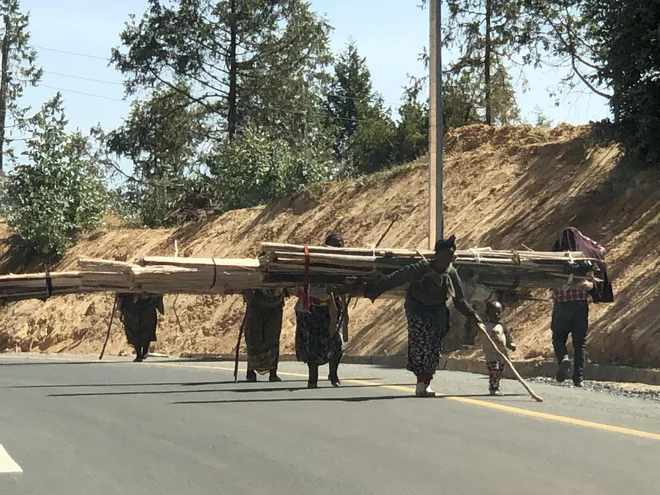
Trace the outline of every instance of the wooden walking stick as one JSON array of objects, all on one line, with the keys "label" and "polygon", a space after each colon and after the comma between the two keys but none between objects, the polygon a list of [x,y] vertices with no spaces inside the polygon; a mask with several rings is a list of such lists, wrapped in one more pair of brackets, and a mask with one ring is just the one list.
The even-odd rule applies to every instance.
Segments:
[{"label": "wooden walking stick", "polygon": [[235,354],[234,380],[235,384],[238,380],[239,354],[240,350],[240,346],[245,327],[247,319],[247,310],[245,315],[240,328],[239,331]]},{"label": "wooden walking stick", "polygon": [[535,393],[517,371],[512,363],[508,358],[497,346],[492,339],[488,333],[484,324],[482,323],[478,323],[478,328],[486,338],[498,354],[510,367],[514,374],[516,378],[529,394],[533,398],[538,402],[543,402],[543,399]]},{"label": "wooden walking stick", "polygon": [[119,296],[115,295],[115,298],[110,319],[108,327],[107,332],[106,338],[100,355],[98,360],[102,360],[107,345],[110,337],[112,325],[118,302],[118,297]]}]

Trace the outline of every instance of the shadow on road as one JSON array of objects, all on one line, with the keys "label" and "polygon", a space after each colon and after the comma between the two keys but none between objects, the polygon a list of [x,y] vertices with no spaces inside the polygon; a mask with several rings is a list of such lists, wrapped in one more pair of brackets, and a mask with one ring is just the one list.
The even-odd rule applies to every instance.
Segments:
[{"label": "shadow on road", "polygon": [[[233,399],[206,401],[179,401],[171,403],[174,405],[201,405],[224,404],[261,403],[294,402],[314,402],[318,401],[325,402],[364,402],[388,400],[408,399],[413,400],[421,400],[412,394],[407,395],[390,395],[359,397],[306,397],[286,398],[264,399]],[[458,398],[493,398],[488,394],[466,394],[460,395],[448,395],[436,396],[435,399]],[[504,394],[498,398],[517,397],[521,397],[523,394]]]},{"label": "shadow on road", "polygon": [[[0,358],[0,366],[40,366],[63,365],[83,365],[106,364],[133,364],[134,355],[130,356],[125,356],[119,360],[105,360],[91,359],[78,361],[59,359],[48,360],[48,358],[34,359],[36,358],[21,358],[13,357],[5,360]],[[144,363],[148,364],[151,362],[171,364],[186,363],[234,363],[226,359],[186,358],[160,359],[157,357],[152,357]],[[17,362],[12,362],[8,359],[15,360]],[[138,363],[134,363],[138,366],[142,366]],[[110,356],[116,358],[118,356]]]},{"label": "shadow on road", "polygon": [[27,361],[9,362],[0,360],[0,366],[41,366],[64,365],[86,365],[105,364],[103,365],[112,364],[126,364],[130,362],[127,357],[127,361],[67,361],[63,360],[49,361]]},{"label": "shadow on road", "polygon": [[[223,385],[236,384],[232,379],[225,381],[193,382],[184,383],[178,382],[144,383],[107,383],[85,384],[55,384],[33,385],[8,386],[0,387],[2,389],[37,389],[60,388],[83,388],[106,387],[126,388],[133,387],[180,386],[187,387],[204,386]],[[287,382],[305,382],[308,380],[287,380]],[[239,381],[238,383],[243,383]]]},{"label": "shadow on road", "polygon": [[[232,388],[199,390],[169,390],[147,391],[98,392],[78,393],[49,394],[48,397],[91,397],[114,396],[147,395],[183,394],[190,393],[223,393],[227,392],[240,393],[261,393],[306,391],[310,389],[306,387],[275,387],[259,388],[255,387],[243,388]],[[381,387],[385,385],[396,386],[403,386],[405,385],[387,384],[366,384],[364,385],[343,385],[341,389],[352,388],[362,388]]]}]

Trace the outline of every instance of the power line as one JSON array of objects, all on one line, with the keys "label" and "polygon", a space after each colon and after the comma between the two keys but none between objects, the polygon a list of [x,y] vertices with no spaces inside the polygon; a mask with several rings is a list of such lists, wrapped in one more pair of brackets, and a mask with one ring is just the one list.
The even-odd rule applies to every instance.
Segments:
[{"label": "power line", "polygon": [[109,61],[111,60],[107,57],[100,56],[71,51],[57,49],[46,47],[34,45],[32,47],[42,50],[65,54],[84,57],[102,60]]},{"label": "power line", "polygon": [[100,98],[113,101],[121,102],[125,103],[126,101],[122,99],[115,98],[107,96],[90,93],[74,90],[47,85],[40,84],[37,86],[56,90],[61,91],[92,97]]},{"label": "power line", "polygon": [[123,86],[123,83],[112,81],[98,79],[90,78],[74,75],[56,72],[46,71],[42,71],[46,74],[48,74],[75,79],[93,82],[95,82],[113,85]]},{"label": "power line", "polygon": [[[38,46],[33,46],[36,48],[70,55],[111,61],[110,58],[78,52],[62,50]],[[82,77],[67,74],[44,71],[46,73],[48,73],[76,79],[89,80],[89,81],[112,84],[117,85],[121,85],[122,83],[113,82],[104,80],[89,79]],[[347,96],[330,93],[320,93],[324,96],[350,100],[361,100],[361,98]],[[398,105],[402,102],[383,101],[383,103],[391,105]]]}]

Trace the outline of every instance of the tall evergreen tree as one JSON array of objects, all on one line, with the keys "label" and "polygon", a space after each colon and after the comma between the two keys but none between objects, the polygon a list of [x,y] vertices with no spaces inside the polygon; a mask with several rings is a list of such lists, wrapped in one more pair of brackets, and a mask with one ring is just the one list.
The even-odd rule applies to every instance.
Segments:
[{"label": "tall evergreen tree", "polygon": [[449,12],[444,28],[444,41],[446,45],[460,49],[459,58],[451,65],[450,71],[458,75],[465,72],[472,80],[478,81],[481,88],[480,106],[483,108],[485,124],[506,124],[518,119],[515,97],[505,63],[519,47],[518,42],[520,36],[518,24],[525,15],[521,0],[448,0],[447,4]]},{"label": "tall evergreen tree", "polygon": [[[326,82],[326,67],[331,61],[328,45],[330,27],[326,21],[310,10],[309,3],[302,0],[175,0],[171,2],[149,0],[149,6],[141,20],[132,19],[121,34],[123,48],[113,50],[112,59],[115,65],[126,77],[126,88],[130,94],[157,84],[180,89],[191,105],[201,106],[207,114],[207,137],[215,141],[222,141],[226,136],[231,140],[241,128],[249,123],[269,129],[274,129],[294,143],[302,136],[319,133],[321,113],[320,87]],[[180,82],[185,83],[188,89],[181,89]]]},{"label": "tall evergreen tree", "polygon": [[410,85],[404,89],[403,102],[398,108],[399,118],[397,125],[393,157],[393,161],[398,164],[412,161],[428,152],[429,142],[429,106],[428,99],[423,102],[420,98],[424,86],[425,78],[411,78]]},{"label": "tall evergreen tree", "polygon": [[563,0],[559,2],[549,2],[545,0],[524,0],[523,7],[525,14],[517,31],[517,46],[527,48],[523,61],[527,64],[531,63],[538,67],[547,66],[566,70],[560,86],[551,96],[559,92],[572,91],[580,86],[585,87],[598,96],[608,99],[612,96],[606,87],[601,87],[597,72],[602,68],[602,46],[598,42],[597,35],[599,24],[596,20],[594,8],[600,5],[607,7],[610,3],[597,0]]},{"label": "tall evergreen tree", "polygon": [[365,58],[360,55],[354,42],[350,42],[345,51],[340,54],[334,66],[334,76],[329,86],[329,91],[325,103],[330,126],[335,137],[334,149],[338,161],[351,163],[359,172],[371,172],[382,168],[390,163],[395,127],[381,95],[373,91],[370,71]]},{"label": "tall evergreen tree", "polygon": [[6,152],[12,158],[14,153],[7,146],[11,142],[8,122],[13,122],[15,126],[20,126],[25,118],[25,112],[30,108],[21,108],[18,103],[26,86],[36,86],[41,79],[42,71],[36,64],[37,55],[34,49],[30,46],[29,15],[21,12],[19,0],[0,0],[0,14],[2,18],[3,31],[1,35],[0,58],[0,174],[4,168],[4,157]]},{"label": "tall evergreen tree", "polygon": [[[191,89],[181,83],[173,88],[167,87],[155,90],[147,99],[135,102],[129,115],[122,126],[106,135],[100,136],[107,150],[116,156],[130,159],[134,167],[133,175],[129,177],[127,187],[131,201],[144,224],[150,227],[168,226],[179,222],[182,218],[174,213],[191,200],[188,191],[195,186],[190,179],[199,175],[200,147],[204,137],[203,128],[203,109],[198,105],[190,105],[186,93]],[[201,197],[193,202],[199,207],[208,206]]]},{"label": "tall evergreen tree", "polygon": [[614,118],[614,129],[631,163],[657,167],[660,162],[660,145],[658,139],[660,129],[660,3],[640,0],[588,0],[583,12],[593,24],[592,38],[595,42],[593,51],[597,69],[595,81],[612,89],[610,105]]}]

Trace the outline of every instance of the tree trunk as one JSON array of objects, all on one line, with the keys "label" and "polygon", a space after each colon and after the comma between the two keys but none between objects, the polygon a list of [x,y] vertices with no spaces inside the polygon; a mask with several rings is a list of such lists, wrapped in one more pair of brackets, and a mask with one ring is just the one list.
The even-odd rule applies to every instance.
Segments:
[{"label": "tree trunk", "polygon": [[229,84],[228,107],[228,132],[229,140],[232,141],[236,133],[237,125],[237,30],[236,0],[231,0],[230,5],[231,16],[229,58]]},{"label": "tree trunk", "polygon": [[485,44],[484,67],[485,97],[486,123],[488,125],[492,125],[491,85],[491,54],[492,50],[491,41],[491,30],[492,8],[492,0],[486,0],[486,23]]},{"label": "tree trunk", "polygon": [[4,17],[5,33],[2,43],[0,86],[0,174],[4,173],[4,156],[7,106],[8,86],[9,79],[8,72],[10,44],[10,33],[9,18],[6,14]]}]

